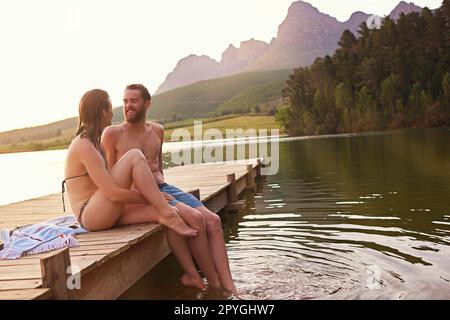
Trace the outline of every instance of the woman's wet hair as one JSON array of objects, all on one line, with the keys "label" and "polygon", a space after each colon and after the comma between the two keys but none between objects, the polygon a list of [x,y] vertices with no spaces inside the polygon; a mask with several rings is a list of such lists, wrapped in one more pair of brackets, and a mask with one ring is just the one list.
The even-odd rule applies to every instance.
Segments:
[{"label": "woman's wet hair", "polygon": [[74,137],[81,135],[82,138],[88,138],[98,149],[100,146],[100,140],[103,129],[102,124],[103,111],[108,109],[110,106],[109,96],[106,91],[99,89],[94,89],[85,93],[82,97],[79,104],[79,118],[78,129]]}]

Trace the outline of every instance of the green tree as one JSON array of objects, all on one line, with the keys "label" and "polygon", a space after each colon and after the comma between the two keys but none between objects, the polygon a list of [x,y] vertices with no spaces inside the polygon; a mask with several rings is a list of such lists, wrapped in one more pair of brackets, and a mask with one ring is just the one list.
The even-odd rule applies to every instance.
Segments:
[{"label": "green tree", "polygon": [[392,74],[381,83],[380,100],[389,115],[395,112],[395,106],[398,99],[401,98],[401,90],[399,78],[396,74]]},{"label": "green tree", "polygon": [[343,32],[339,42],[339,46],[334,55],[316,59],[311,66],[298,68],[291,74],[282,95],[289,101],[289,131],[301,134],[310,134],[373,130],[421,125],[440,126],[450,123],[450,0],[444,0],[441,7],[434,12],[426,8],[420,13],[402,14],[396,22],[386,17],[380,30],[369,30],[364,23],[360,25],[358,38],[347,30]]},{"label": "green tree", "polygon": [[381,129],[381,124],[382,122],[381,117],[376,107],[375,101],[373,97],[370,93],[367,87],[363,87],[357,94],[357,108],[356,106],[358,122],[356,128],[357,131],[375,131]]},{"label": "green tree", "polygon": [[442,81],[442,103],[444,104],[444,108],[449,109],[450,109],[450,74],[448,73],[446,73]]},{"label": "green tree", "polygon": [[343,82],[351,86],[355,83],[356,77],[356,71],[355,67],[358,63],[358,56],[356,52],[356,48],[357,40],[353,34],[353,33],[348,30],[345,30],[338,44],[340,48],[337,49],[334,57],[333,58],[337,68],[336,74],[338,82]]},{"label": "green tree", "polygon": [[346,83],[341,83],[336,87],[335,91],[336,109],[338,116],[340,124],[339,125],[339,131],[343,132],[347,131],[351,131],[352,123],[351,119],[351,115],[354,105],[353,97],[351,88]]},{"label": "green tree", "polygon": [[319,129],[318,127],[317,120],[313,113],[312,113],[308,111],[304,111],[302,115],[302,123],[303,125],[302,130],[303,134],[309,135],[318,134],[322,134]]},{"label": "green tree", "polygon": [[293,129],[292,127],[292,123],[291,106],[289,105],[282,105],[276,108],[275,117],[276,122],[277,122],[289,132]]},{"label": "green tree", "polygon": [[422,104],[422,94],[423,90],[420,84],[421,83],[416,82],[413,86],[410,92],[408,100],[408,108],[407,112],[406,117],[410,122],[415,120],[421,117],[424,106]]}]

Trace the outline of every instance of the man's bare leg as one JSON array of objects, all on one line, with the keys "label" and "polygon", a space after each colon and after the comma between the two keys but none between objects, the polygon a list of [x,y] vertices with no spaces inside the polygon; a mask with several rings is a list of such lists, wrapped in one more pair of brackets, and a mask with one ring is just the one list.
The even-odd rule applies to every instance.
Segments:
[{"label": "man's bare leg", "polygon": [[227,290],[236,295],[239,295],[233,281],[229,264],[228,256],[224,239],[221,221],[219,216],[206,208],[205,206],[195,208],[204,215],[209,243],[211,252],[213,252],[213,258],[216,270],[220,279],[222,287]]},{"label": "man's bare leg", "polygon": [[[204,289],[205,286],[197,270],[191,255],[190,249],[188,243],[187,238],[178,234],[170,229],[166,229],[167,241],[178,262],[185,273],[181,279],[182,285]],[[150,205],[126,205],[124,209],[123,213],[118,222],[117,225],[126,225],[144,222],[157,222],[158,216],[157,218],[156,210]]]},{"label": "man's bare leg", "polygon": [[199,274],[195,266],[188,243],[188,240],[184,237],[170,230],[167,230],[167,237],[168,243],[177,260],[184,272],[184,273],[181,279],[182,284],[185,286],[195,287],[201,289],[206,289],[202,279]]},{"label": "man's bare leg", "polygon": [[221,283],[217,271],[216,271],[212,252],[211,252],[204,219],[203,214],[192,208],[180,202],[176,204],[180,217],[189,225],[193,228],[198,231],[197,237],[188,239],[189,246],[191,249],[192,255],[207,278],[210,285],[213,289],[221,289]]}]

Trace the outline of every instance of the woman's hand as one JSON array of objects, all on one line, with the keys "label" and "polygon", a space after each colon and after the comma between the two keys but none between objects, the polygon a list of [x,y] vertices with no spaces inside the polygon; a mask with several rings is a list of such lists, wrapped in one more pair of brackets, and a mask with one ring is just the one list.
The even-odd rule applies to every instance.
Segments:
[{"label": "woman's hand", "polygon": [[171,202],[170,201],[175,199],[173,196],[167,193],[163,192],[161,192],[163,196],[167,202]]}]

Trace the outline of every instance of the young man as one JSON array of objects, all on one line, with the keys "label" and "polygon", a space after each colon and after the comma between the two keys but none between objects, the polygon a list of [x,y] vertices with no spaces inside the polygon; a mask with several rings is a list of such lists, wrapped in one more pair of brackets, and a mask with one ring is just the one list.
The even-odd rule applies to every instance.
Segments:
[{"label": "young man", "polygon": [[[123,110],[125,120],[124,124],[111,126],[104,130],[101,141],[105,152],[108,167],[112,168],[119,158],[130,149],[138,149],[142,151],[161,191],[170,204],[178,209],[180,217],[189,225],[198,231],[198,236],[188,239],[167,229],[168,244],[185,272],[181,280],[184,285],[197,287],[203,289],[204,284],[195,267],[192,255],[208,280],[210,286],[215,289],[224,289],[232,293],[237,294],[231,275],[222,229],[220,217],[209,210],[193,196],[165,183],[162,164],[162,146],[164,138],[164,129],[162,125],[152,122],[146,122],[146,116],[151,104],[151,97],[147,89],[142,84],[133,84],[127,86],[124,92],[123,103]],[[121,223],[126,222],[127,216],[126,212],[133,206],[134,214],[151,215],[142,205],[142,211],[136,210],[136,205],[125,206],[125,211]]]}]

